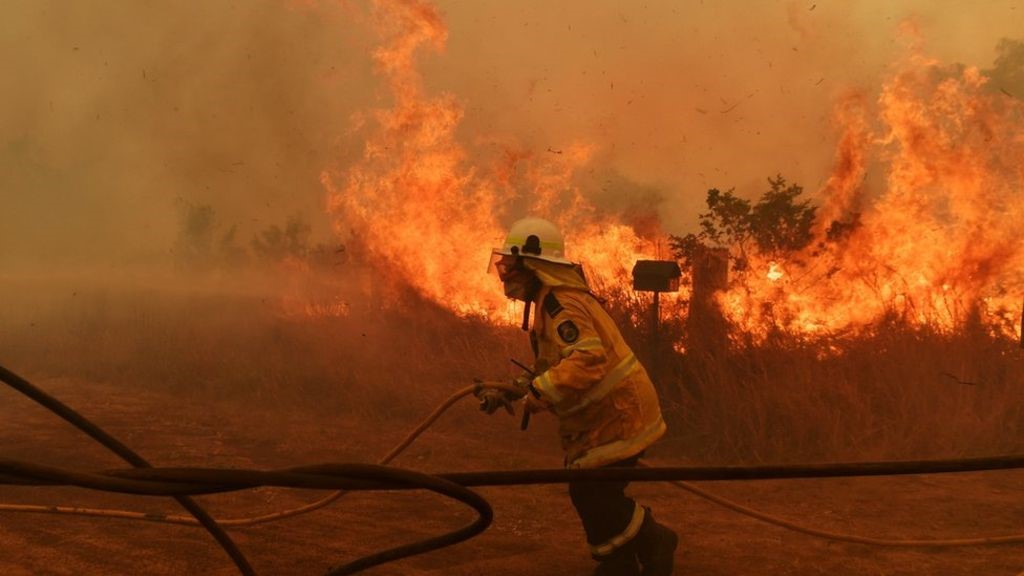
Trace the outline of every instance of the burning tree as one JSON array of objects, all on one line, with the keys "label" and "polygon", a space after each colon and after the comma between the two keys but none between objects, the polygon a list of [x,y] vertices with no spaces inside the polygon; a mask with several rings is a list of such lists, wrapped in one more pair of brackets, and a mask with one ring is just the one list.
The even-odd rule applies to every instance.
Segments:
[{"label": "burning tree", "polygon": [[784,258],[805,248],[813,239],[812,229],[815,219],[816,208],[807,200],[799,200],[804,188],[796,184],[788,184],[782,174],[768,180],[770,188],[764,192],[756,204],[736,196],[732,189],[723,193],[717,189],[708,190],[706,202],[709,211],[699,215],[700,233],[681,236],[670,235],[670,243],[675,256],[691,269],[698,253],[716,249],[724,250],[728,254],[733,270],[746,270],[750,249],[773,258]]}]

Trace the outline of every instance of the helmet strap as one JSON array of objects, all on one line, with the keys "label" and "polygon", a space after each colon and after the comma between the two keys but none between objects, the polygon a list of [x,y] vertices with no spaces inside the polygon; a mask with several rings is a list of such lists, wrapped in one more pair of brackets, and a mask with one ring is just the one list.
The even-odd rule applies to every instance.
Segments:
[{"label": "helmet strap", "polygon": [[[523,331],[529,331],[530,327],[530,316],[533,302],[543,285],[540,280],[533,271],[527,268],[520,250],[518,246],[513,246],[510,251],[515,258],[514,268],[524,273],[528,273],[530,278],[524,287],[524,302],[523,317],[521,327]],[[534,236],[530,236],[538,246],[538,254],[539,252],[539,240]]]},{"label": "helmet strap", "polygon": [[525,299],[522,323],[521,327],[523,331],[529,331],[531,310],[533,302],[539,293],[543,285],[539,278],[531,272],[531,277],[525,288]]}]

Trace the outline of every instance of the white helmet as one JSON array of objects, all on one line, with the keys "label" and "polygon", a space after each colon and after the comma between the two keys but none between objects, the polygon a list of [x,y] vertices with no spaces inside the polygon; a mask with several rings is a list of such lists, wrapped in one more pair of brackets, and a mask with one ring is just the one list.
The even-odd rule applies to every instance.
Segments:
[{"label": "white helmet", "polygon": [[503,256],[520,256],[533,258],[559,264],[572,265],[573,263],[564,257],[564,239],[558,227],[550,221],[535,217],[527,217],[517,221],[512,225],[502,248],[493,250],[491,261],[492,265]]}]

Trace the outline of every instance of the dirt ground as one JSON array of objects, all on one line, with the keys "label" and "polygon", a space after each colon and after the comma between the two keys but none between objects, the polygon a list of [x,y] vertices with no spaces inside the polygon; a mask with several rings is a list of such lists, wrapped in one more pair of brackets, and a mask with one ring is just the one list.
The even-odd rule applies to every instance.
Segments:
[{"label": "dirt ground", "polygon": [[[372,462],[401,439],[416,422],[411,419],[313,417],[296,409],[258,410],[236,403],[209,403],[146,391],[126,391],[110,384],[42,378],[35,383],[75,407],[156,464],[266,468],[332,461]],[[1024,471],[887,478],[704,483],[704,487],[758,509],[822,529],[889,538],[955,538],[1024,532]],[[831,542],[777,528],[733,513],[667,485],[633,484],[632,493],[681,534],[676,574],[711,576],[746,574],[811,575],[1018,575],[1024,571],[1024,547],[1017,545],[953,548],[882,548]],[[230,561],[202,529],[136,521],[0,512],[0,574],[11,576],[35,574],[236,574]],[[309,515],[230,531],[260,574],[319,574],[356,557],[467,523],[472,515],[461,506],[424,493],[356,493]],[[588,575],[593,567],[563,485],[480,490],[495,507],[495,523],[481,536],[458,546],[366,571],[378,575]],[[552,419],[536,417],[530,431],[520,434],[517,420],[500,415],[485,417],[468,401],[454,408],[395,463],[428,472],[559,466],[560,459]],[[63,422],[14,392],[5,389],[0,398],[0,452],[4,457],[86,469],[122,467],[116,458]],[[76,506],[181,513],[169,499],[123,496],[76,489],[2,486],[0,502]],[[200,499],[218,517],[247,516],[291,507],[316,498],[317,493],[264,489]],[[669,439],[649,452],[649,464],[686,464]]]}]

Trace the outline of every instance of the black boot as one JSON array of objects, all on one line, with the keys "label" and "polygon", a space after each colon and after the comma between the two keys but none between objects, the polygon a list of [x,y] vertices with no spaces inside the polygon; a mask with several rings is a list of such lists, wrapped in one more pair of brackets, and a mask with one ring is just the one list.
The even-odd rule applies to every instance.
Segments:
[{"label": "black boot", "polygon": [[644,521],[635,539],[636,554],[643,567],[642,576],[670,576],[673,570],[674,562],[674,555],[678,542],[678,537],[676,533],[667,527],[656,522],[649,508],[645,507],[645,516]]},{"label": "black boot", "polygon": [[595,557],[599,563],[592,574],[595,576],[640,576],[641,574],[637,561],[636,551],[632,541],[626,545],[616,550],[610,555],[603,557]]}]

